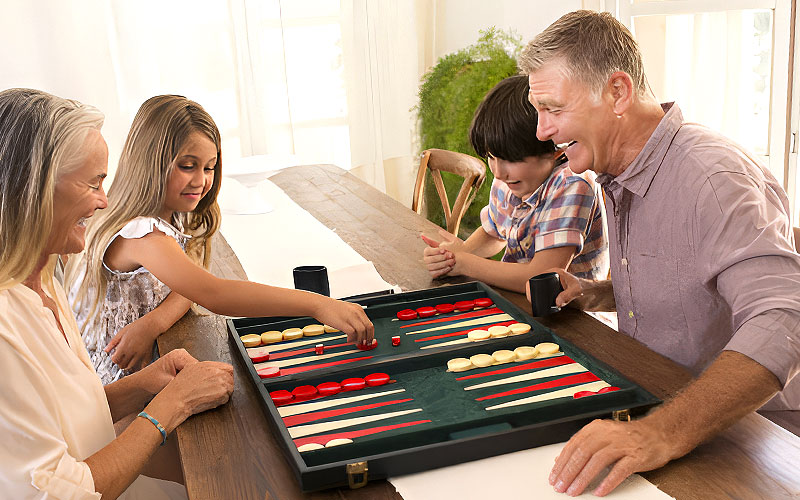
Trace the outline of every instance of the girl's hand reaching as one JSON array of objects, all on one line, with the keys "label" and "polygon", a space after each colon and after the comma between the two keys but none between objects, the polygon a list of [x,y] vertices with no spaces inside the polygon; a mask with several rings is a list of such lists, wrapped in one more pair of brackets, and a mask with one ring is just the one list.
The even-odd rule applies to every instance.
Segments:
[{"label": "girl's hand reaching", "polygon": [[323,299],[320,303],[318,310],[313,316],[317,320],[340,330],[346,334],[348,341],[367,344],[372,343],[374,336],[374,326],[365,313],[363,307],[357,304],[337,300],[322,296],[317,296]]}]

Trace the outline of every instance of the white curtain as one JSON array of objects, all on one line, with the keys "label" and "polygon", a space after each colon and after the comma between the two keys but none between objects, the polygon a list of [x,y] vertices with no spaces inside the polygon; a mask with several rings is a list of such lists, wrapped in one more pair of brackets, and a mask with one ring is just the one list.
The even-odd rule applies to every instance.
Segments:
[{"label": "white curtain", "polygon": [[260,154],[267,158],[290,158],[297,163],[333,163],[352,171],[380,189],[410,199],[414,165],[414,113],[418,83],[425,66],[420,56],[425,50],[417,40],[428,30],[425,0],[203,0],[72,0],[4,1],[0,25],[1,61],[0,88],[29,86],[96,105],[106,114],[105,136],[109,144],[111,173],[135,112],[144,100],[156,94],[175,93],[196,100],[211,113],[221,130],[226,161]]}]

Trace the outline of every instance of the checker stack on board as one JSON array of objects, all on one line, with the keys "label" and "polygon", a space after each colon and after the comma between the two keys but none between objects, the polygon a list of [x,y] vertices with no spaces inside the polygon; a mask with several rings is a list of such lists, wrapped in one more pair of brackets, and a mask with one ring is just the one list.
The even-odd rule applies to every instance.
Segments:
[{"label": "checker stack on board", "polygon": [[371,479],[412,472],[459,462],[564,440],[593,418],[607,416],[614,410],[647,408],[659,400],[552,333],[480,282],[371,298],[361,304],[375,326],[375,344],[360,347],[348,342],[345,335],[310,318],[246,318],[229,320],[229,331],[238,355],[242,357],[261,396],[265,412],[306,492],[346,484],[364,476],[348,474],[346,465],[367,462]]}]

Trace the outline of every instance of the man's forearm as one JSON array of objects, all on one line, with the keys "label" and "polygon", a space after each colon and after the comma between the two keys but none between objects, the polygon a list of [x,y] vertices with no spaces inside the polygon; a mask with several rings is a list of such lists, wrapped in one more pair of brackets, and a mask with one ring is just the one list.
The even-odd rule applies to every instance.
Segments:
[{"label": "man's forearm", "polygon": [[782,388],[776,376],[760,364],[745,355],[732,351],[723,351],[698,379],[691,383],[673,399],[669,401],[642,420],[650,425],[673,443],[673,459],[682,456],[731,425],[747,414],[756,410]]}]

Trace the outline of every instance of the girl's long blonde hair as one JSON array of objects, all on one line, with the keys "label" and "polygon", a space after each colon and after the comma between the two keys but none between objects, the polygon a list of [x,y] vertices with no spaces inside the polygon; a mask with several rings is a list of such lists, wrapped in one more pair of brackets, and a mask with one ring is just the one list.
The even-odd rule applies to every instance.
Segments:
[{"label": "girl's long blonde hair", "polygon": [[211,255],[211,236],[217,231],[220,221],[220,211],[216,199],[219,191],[222,171],[221,142],[219,130],[210,115],[198,104],[182,96],[164,95],[151,98],[142,104],[134,119],[123,149],[113,183],[108,192],[108,208],[91,219],[87,228],[87,246],[82,258],[71,258],[65,274],[69,290],[82,278],[73,303],[75,311],[88,310],[87,320],[83,325],[84,332],[97,315],[99,306],[106,294],[107,278],[103,270],[104,253],[113,236],[130,221],[139,216],[158,217],[164,204],[168,180],[175,165],[175,159],[189,136],[197,131],[205,135],[216,145],[217,159],[212,186],[193,211],[177,215],[186,233],[193,237],[186,243],[186,252],[190,259],[209,268]]}]

